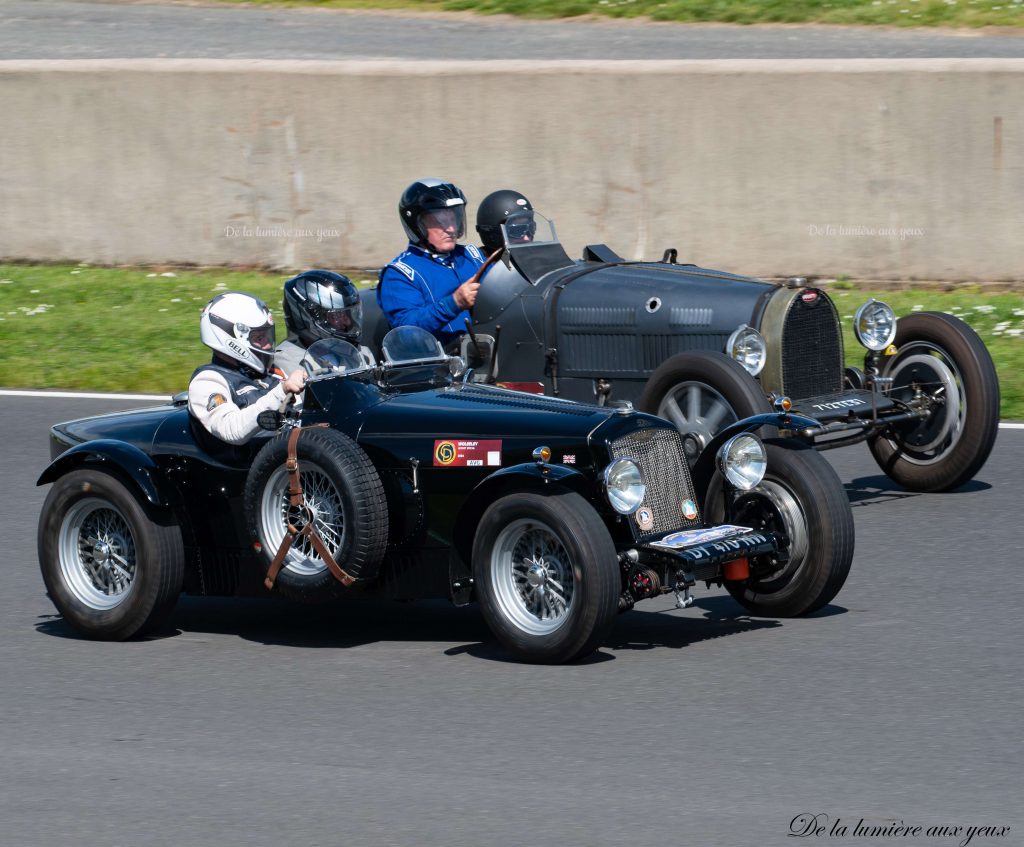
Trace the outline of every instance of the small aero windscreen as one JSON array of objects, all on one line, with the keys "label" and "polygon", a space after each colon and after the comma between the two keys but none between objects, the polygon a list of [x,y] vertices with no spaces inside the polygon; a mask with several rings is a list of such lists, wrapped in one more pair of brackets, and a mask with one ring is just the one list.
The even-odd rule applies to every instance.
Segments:
[{"label": "small aero windscreen", "polygon": [[521,213],[512,215],[501,225],[505,246],[511,246],[536,243],[557,243],[558,240],[553,221],[532,210],[526,210]]},{"label": "small aero windscreen", "polygon": [[445,362],[447,358],[439,341],[432,334],[421,328],[413,326],[401,326],[393,329],[383,338],[382,351],[385,364],[392,365],[432,362]]},{"label": "small aero windscreen", "polygon": [[310,377],[329,375],[348,374],[365,370],[369,367],[357,348],[345,340],[334,338],[328,338],[317,341],[307,349],[302,363]]}]

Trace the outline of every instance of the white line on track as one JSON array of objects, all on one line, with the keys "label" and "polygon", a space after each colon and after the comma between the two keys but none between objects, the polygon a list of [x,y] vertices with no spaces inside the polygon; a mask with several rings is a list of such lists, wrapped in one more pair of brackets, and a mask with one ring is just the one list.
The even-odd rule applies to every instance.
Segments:
[{"label": "white line on track", "polygon": [[[144,400],[163,401],[170,399],[170,395],[132,394],[98,393],[72,392],[33,390],[10,390],[0,389],[0,396],[31,397],[74,399]],[[1000,422],[999,429],[1024,429],[1024,423],[1010,422]]]},{"label": "white line on track", "polygon": [[67,392],[60,391],[6,390],[0,389],[0,396],[29,397],[72,399],[99,399],[122,400],[143,400],[164,401],[171,399],[169,395],[133,394],[101,393]]}]

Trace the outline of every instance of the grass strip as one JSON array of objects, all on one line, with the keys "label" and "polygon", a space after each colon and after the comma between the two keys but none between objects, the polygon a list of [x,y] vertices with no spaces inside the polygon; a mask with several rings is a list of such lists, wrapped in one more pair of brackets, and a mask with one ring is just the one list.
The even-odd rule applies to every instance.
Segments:
[{"label": "grass strip", "polygon": [[[288,274],[220,269],[168,270],[141,268],[101,268],[82,265],[0,265],[0,359],[5,387],[123,392],[172,393],[186,389],[192,370],[210,357],[199,339],[198,318],[201,307],[220,291],[244,290],[265,299],[279,321],[279,341],[285,334],[281,312],[281,291]],[[852,333],[852,315],[869,296],[889,303],[899,316],[917,311],[946,311],[963,319],[979,333],[993,357],[1001,381],[1003,419],[1024,419],[1024,296],[1016,292],[984,292],[975,287],[946,291],[924,289],[872,291],[844,281],[829,290],[838,308],[844,330],[848,365],[863,366],[863,353]],[[375,284],[375,273],[364,271],[347,271],[354,281],[366,286]]]},{"label": "grass strip", "polygon": [[914,27],[1024,27],[1024,0],[829,0],[691,0],[225,0],[248,5],[435,12],[454,11],[549,19],[591,16],[618,18],[643,18],[666,22],[756,24],[813,23],[844,25],[872,25]]}]

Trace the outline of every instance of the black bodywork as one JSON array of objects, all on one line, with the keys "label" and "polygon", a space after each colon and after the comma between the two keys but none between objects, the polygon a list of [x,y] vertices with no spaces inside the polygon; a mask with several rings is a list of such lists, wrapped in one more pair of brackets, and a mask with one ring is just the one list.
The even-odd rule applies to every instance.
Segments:
[{"label": "black bodywork", "polygon": [[[680,435],[667,421],[626,408],[600,407],[452,379],[446,366],[430,365],[385,375],[385,379],[341,377],[308,384],[302,425],[325,423],[353,439],[372,461],[386,491],[389,531],[387,552],[377,571],[361,574],[360,586],[398,597],[448,597],[466,603],[472,596],[471,546],[475,529],[486,507],[508,492],[568,490],[583,495],[605,522],[618,549],[638,552],[624,567],[654,564],[671,582],[719,579],[721,563],[740,555],[772,557],[784,552],[786,541],[776,533],[747,533],[733,544],[708,544],[669,553],[649,545],[672,531],[704,526],[701,512],[709,479],[694,481],[683,456]],[[52,462],[38,484],[52,483],[75,468],[92,467],[113,474],[153,507],[172,512],[182,532],[186,559],[184,591],[195,594],[221,595],[261,593],[266,567],[254,550],[243,507],[243,490],[256,453],[276,434],[263,432],[242,448],[229,446],[207,434],[189,415],[183,398],[166,405],[62,423],[50,429]],[[645,473],[653,522],[647,530],[610,508],[601,485],[601,470],[619,456],[630,456]],[[498,466],[444,466],[437,460],[440,441],[500,441]],[[734,431],[779,423],[782,416],[771,415]],[[684,500],[696,504],[696,514],[687,521],[679,512]],[[551,449],[550,461],[535,460],[534,451],[541,446]],[[791,419],[789,426],[805,426],[813,422]]]}]

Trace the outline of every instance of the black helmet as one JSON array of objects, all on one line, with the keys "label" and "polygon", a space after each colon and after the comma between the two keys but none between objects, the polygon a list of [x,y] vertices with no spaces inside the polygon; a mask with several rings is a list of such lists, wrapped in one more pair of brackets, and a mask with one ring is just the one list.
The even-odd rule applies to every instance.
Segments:
[{"label": "black helmet", "polygon": [[421,244],[427,244],[426,231],[421,224],[421,218],[426,213],[447,209],[453,211],[456,217],[457,238],[462,238],[465,234],[465,215],[466,199],[464,193],[454,184],[435,178],[423,178],[409,185],[402,194],[399,204],[399,211],[403,226],[411,242]]},{"label": "black helmet", "polygon": [[289,337],[297,337],[302,346],[307,347],[316,341],[325,338],[337,338],[347,340],[358,347],[362,321],[362,305],[359,292],[347,276],[324,270],[309,270],[286,281],[284,285],[283,308]]},{"label": "black helmet", "polygon": [[532,240],[536,229],[533,208],[526,197],[515,190],[507,189],[493,192],[483,199],[478,208],[476,229],[480,235],[484,252],[489,254],[505,246],[500,226],[505,223],[510,243]]}]

